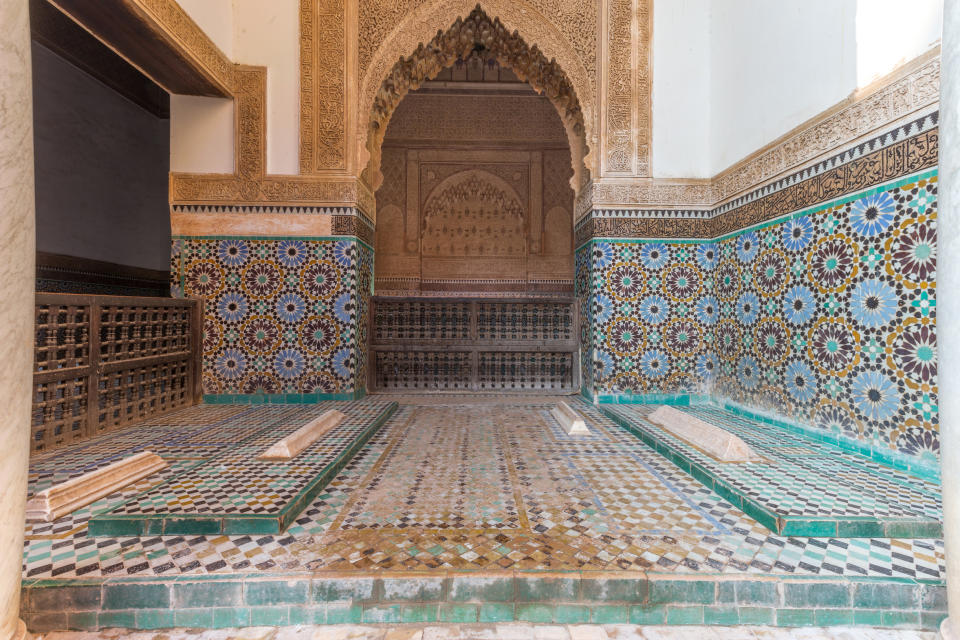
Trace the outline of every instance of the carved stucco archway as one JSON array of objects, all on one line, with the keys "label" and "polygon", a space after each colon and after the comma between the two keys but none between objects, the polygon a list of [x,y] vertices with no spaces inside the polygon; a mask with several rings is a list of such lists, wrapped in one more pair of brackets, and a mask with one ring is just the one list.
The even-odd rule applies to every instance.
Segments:
[{"label": "carved stucco archway", "polygon": [[[380,147],[391,116],[403,97],[461,57],[465,58],[478,44],[490,51],[496,59],[549,98],[561,117],[569,141],[574,174],[570,184],[577,195],[588,181],[596,159],[588,142],[594,140],[593,127],[595,96],[587,73],[573,48],[553,25],[521,0],[485,0],[482,7],[473,0],[437,0],[419,7],[397,25],[376,52],[361,82],[360,116],[357,120],[358,156],[365,180],[373,191],[380,187]],[[451,25],[445,31],[432,29],[439,24]],[[484,6],[496,17],[490,18]]]}]

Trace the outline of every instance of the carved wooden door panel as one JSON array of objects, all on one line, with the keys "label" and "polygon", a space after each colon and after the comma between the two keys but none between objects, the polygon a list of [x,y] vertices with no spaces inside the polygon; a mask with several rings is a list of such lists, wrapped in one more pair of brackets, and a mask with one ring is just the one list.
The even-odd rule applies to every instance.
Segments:
[{"label": "carved wooden door panel", "polygon": [[370,389],[376,391],[417,391],[576,392],[579,387],[579,371],[577,306],[571,298],[531,299],[395,298],[373,297],[371,318]]}]

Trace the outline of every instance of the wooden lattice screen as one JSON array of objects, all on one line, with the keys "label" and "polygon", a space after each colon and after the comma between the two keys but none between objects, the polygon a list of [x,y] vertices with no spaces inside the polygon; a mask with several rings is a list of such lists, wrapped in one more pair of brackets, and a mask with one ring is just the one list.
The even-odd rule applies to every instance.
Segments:
[{"label": "wooden lattice screen", "polygon": [[383,391],[533,391],[574,392],[579,385],[578,330],[577,307],[573,299],[497,299],[491,298],[463,299],[374,297],[371,318],[371,360],[369,389]]},{"label": "wooden lattice screen", "polygon": [[150,416],[198,403],[201,399],[200,378],[200,358],[201,304],[199,300],[37,293],[35,306],[34,373],[31,452],[39,453],[95,436],[106,431],[142,420]]}]

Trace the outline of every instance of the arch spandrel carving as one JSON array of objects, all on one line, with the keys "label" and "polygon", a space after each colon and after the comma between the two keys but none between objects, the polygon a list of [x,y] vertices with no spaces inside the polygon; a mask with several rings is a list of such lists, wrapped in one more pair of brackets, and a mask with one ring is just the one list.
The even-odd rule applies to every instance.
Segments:
[{"label": "arch spandrel carving", "polygon": [[[593,78],[598,76],[597,58],[599,49],[600,2],[596,0],[524,0],[530,9],[537,12],[560,32],[571,45],[582,62],[589,77]],[[359,68],[361,77],[368,71],[375,54],[381,43],[386,42],[390,33],[407,16],[432,0],[361,0],[359,6]]]},{"label": "arch spandrel carving", "polygon": [[[449,34],[462,22],[477,15],[498,25],[492,45],[502,44],[501,51],[495,51],[497,59],[521,75],[523,65],[509,59],[518,53],[518,42],[537,58],[547,73],[538,73],[552,83],[565,86],[558,92],[554,86],[537,86],[536,77],[524,77],[539,90],[544,88],[559,112],[570,141],[575,174],[571,185],[577,191],[588,181],[590,172],[595,171],[596,159],[592,150],[595,146],[596,88],[576,50],[557,28],[524,0],[485,0],[482,5],[475,4],[475,0],[433,0],[422,4],[400,21],[373,55],[368,68],[361,79],[359,113],[356,136],[357,152],[361,167],[366,167],[365,179],[374,190],[379,186],[380,143],[393,110],[404,94],[438,71],[428,60],[443,57],[447,53],[439,48],[450,44]],[[405,86],[397,87],[390,79],[396,66],[406,62],[411,78],[405,79]],[[382,114],[382,97],[396,93],[394,103]],[[376,114],[377,127],[371,127],[371,114]],[[455,53],[443,67],[457,59]]]}]

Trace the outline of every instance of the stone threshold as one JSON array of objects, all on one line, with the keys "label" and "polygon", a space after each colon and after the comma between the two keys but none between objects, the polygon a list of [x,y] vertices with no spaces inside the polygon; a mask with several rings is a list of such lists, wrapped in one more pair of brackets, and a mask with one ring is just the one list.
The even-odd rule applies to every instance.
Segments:
[{"label": "stone threshold", "polygon": [[[174,628],[163,631],[162,640],[466,640],[775,640],[841,638],[848,640],[940,640],[936,631],[892,630],[883,628],[855,627],[846,625],[819,627],[775,627],[760,625],[723,626],[719,625],[689,625],[683,626],[612,624],[567,624],[524,622],[502,623],[420,623],[319,625],[303,624],[276,627],[272,626],[223,628],[215,631],[193,628]],[[117,628],[101,634],[97,632],[58,631],[45,634],[44,640],[144,640],[143,632]]]},{"label": "stone threshold", "polygon": [[527,622],[564,624],[739,625],[814,626],[852,625],[933,630],[946,616],[946,588],[943,582],[907,579],[715,574],[696,576],[637,571],[609,572],[530,572],[508,570],[475,572],[331,572],[129,578],[27,580],[22,589],[21,614],[31,632],[55,630],[96,630],[114,627],[146,630],[179,627],[225,628],[243,626],[310,624],[463,623]]}]

